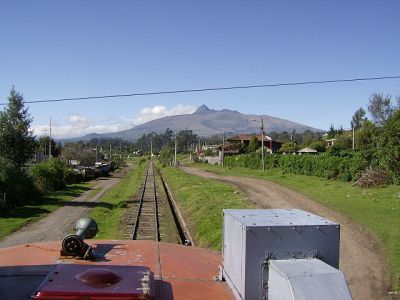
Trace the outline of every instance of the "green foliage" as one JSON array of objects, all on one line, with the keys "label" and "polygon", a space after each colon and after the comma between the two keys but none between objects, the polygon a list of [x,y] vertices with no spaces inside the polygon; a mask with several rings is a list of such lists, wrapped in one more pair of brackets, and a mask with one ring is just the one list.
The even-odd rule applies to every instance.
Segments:
[{"label": "green foliage", "polygon": [[382,132],[379,139],[378,150],[378,154],[379,160],[384,169],[389,171],[393,181],[397,184],[400,184],[400,110],[397,110],[387,121],[383,128]]},{"label": "green foliage", "polygon": [[247,149],[248,153],[251,153],[255,152],[258,148],[258,140],[257,136],[252,136],[251,138]]},{"label": "green foliage", "polygon": [[325,152],[326,150],[326,146],[324,141],[320,140],[316,141],[315,141],[309,144],[309,147],[315,150],[316,150],[321,153],[321,152]]},{"label": "green foliage", "polygon": [[4,157],[0,157],[0,194],[1,200],[6,201],[0,206],[9,207],[15,207],[20,206],[25,203],[34,201],[38,198],[39,194],[35,188],[30,178],[25,174],[23,170],[14,165],[12,161]]},{"label": "green foliage", "polygon": [[369,104],[368,106],[368,110],[371,114],[375,123],[382,125],[386,122],[389,117],[394,113],[395,109],[391,102],[391,95],[387,94],[388,95],[384,95],[381,93],[373,93],[370,98]]},{"label": "green foliage", "polygon": [[252,154],[246,154],[231,156],[225,156],[224,159],[224,166],[231,167],[241,167],[253,169],[262,169],[262,162],[261,157],[259,154],[255,153],[250,153]]},{"label": "green foliage", "polygon": [[280,152],[285,153],[293,153],[297,151],[297,147],[296,143],[292,142],[293,141],[289,141],[283,144],[282,145],[280,149]]},{"label": "green foliage", "polygon": [[75,183],[79,182],[82,178],[81,175],[76,174],[65,165],[60,159],[56,158],[52,158],[52,159],[36,165],[32,167],[32,177],[34,184],[39,191],[43,193],[47,193],[53,191],[60,190],[66,187],[66,184]]},{"label": "green foliage", "polygon": [[24,107],[24,103],[22,95],[16,92],[14,88],[10,91],[10,95],[8,98],[8,104],[5,110],[0,113],[0,156],[10,160],[12,164],[19,168],[23,167],[27,161],[31,158],[34,152],[35,146],[34,138],[29,130],[32,119],[29,114],[27,108]]},{"label": "green foliage", "polygon": [[356,129],[360,128],[364,122],[365,122],[367,118],[365,117],[366,113],[366,111],[362,108],[360,107],[354,114],[352,118],[351,125],[352,129],[353,127]]},{"label": "green foliage", "polygon": [[356,148],[362,150],[366,150],[371,149],[376,147],[376,141],[375,137],[377,136],[378,129],[372,121],[366,120],[361,126],[355,133],[355,144]]},{"label": "green foliage", "polygon": [[[49,137],[45,136],[39,138],[36,144],[36,150],[41,152],[46,155],[50,154],[49,153]],[[57,157],[60,155],[61,151],[61,144],[56,144],[55,140],[53,139],[51,139],[51,153],[53,157]]]},{"label": "green foliage", "polygon": [[160,153],[159,160],[163,167],[171,165],[172,161],[172,154],[167,145],[164,145]]},{"label": "green foliage", "polygon": [[[365,157],[362,152],[355,151],[357,152],[350,152],[342,153],[342,156],[334,156],[326,153],[315,155],[284,155],[280,154],[268,155],[265,158],[265,165],[268,170],[275,167],[279,168],[285,172],[306,175],[311,175],[321,177],[328,179],[339,179],[343,181],[350,181],[355,180],[360,176],[362,171],[369,165],[369,161]],[[260,156],[256,155],[238,155],[236,156],[227,156],[224,160],[224,165],[228,167],[243,167],[253,169],[261,169],[262,165]]]},{"label": "green foliage", "polygon": [[206,149],[204,153],[205,156],[213,156],[214,154],[215,153],[211,150],[213,149]]}]

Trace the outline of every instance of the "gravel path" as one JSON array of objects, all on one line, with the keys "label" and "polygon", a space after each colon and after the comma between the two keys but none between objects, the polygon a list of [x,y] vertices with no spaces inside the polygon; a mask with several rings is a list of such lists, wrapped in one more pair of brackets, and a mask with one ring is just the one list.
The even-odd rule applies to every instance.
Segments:
[{"label": "gravel path", "polygon": [[260,208],[299,208],[327,218],[340,224],[341,228],[340,263],[340,269],[344,272],[352,294],[353,298],[363,300],[391,299],[388,292],[390,282],[384,259],[379,245],[369,234],[340,214],[335,212],[299,193],[282,186],[269,181],[245,177],[223,176],[214,174],[207,171],[195,168],[185,167],[180,168],[188,174],[214,179],[236,185],[246,193],[248,200],[254,203]]},{"label": "gravel path", "polygon": [[[93,203],[103,196],[105,192],[121,180],[132,167],[128,167],[123,171],[112,176],[108,177],[98,178],[94,187],[56,210],[45,217],[35,222],[29,224],[17,231],[9,235],[0,241],[0,248],[29,243],[46,241],[61,240],[65,237],[65,235],[72,232],[72,229],[79,218],[88,214],[89,210],[93,207]],[[90,198],[88,198],[93,189],[100,189],[95,195]]]}]

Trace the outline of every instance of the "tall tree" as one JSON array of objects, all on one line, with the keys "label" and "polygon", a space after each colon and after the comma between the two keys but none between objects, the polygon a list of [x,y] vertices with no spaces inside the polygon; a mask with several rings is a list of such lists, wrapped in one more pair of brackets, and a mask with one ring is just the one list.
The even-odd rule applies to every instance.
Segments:
[{"label": "tall tree", "polygon": [[12,88],[10,92],[10,96],[8,98],[8,104],[4,111],[0,112],[0,156],[10,160],[15,166],[19,168],[23,167],[28,160],[32,157],[35,147],[35,143],[33,135],[29,129],[32,119],[26,107],[25,109],[23,96]]},{"label": "tall tree", "polygon": [[375,146],[375,137],[377,134],[377,129],[376,125],[372,122],[368,120],[366,120],[366,121],[362,123],[361,127],[357,130],[355,138],[356,146],[357,149],[365,150],[374,148]]},{"label": "tall tree", "polygon": [[388,170],[391,175],[393,182],[400,185],[400,110],[397,110],[394,114],[390,116],[385,124],[382,129],[379,139],[378,155],[380,159],[380,162],[386,170]]},{"label": "tall tree", "polygon": [[351,125],[352,129],[353,127],[356,129],[360,128],[363,123],[367,118],[365,117],[366,113],[366,111],[362,108],[360,107],[354,114],[352,118]]},{"label": "tall tree", "polygon": [[331,124],[328,132],[328,138],[330,139],[334,138],[337,132],[337,131],[334,126],[335,125]]},{"label": "tall tree", "polygon": [[382,125],[386,122],[388,118],[392,115],[395,110],[395,109],[391,102],[391,95],[387,94],[388,95],[384,95],[381,93],[376,93],[372,94],[369,101],[368,110],[370,112],[375,123]]},{"label": "tall tree", "polygon": [[258,148],[258,140],[257,136],[252,136],[249,143],[248,149],[247,149],[249,153],[251,153],[255,152]]}]

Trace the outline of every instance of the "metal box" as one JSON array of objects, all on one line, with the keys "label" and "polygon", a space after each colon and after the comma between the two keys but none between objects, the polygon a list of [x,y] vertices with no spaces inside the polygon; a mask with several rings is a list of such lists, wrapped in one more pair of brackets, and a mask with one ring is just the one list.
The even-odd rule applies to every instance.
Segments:
[{"label": "metal box", "polygon": [[269,264],[268,289],[268,300],[339,300],[351,300],[352,298],[343,273],[318,259],[291,259],[287,260],[271,260]]},{"label": "metal box", "polygon": [[316,215],[297,209],[224,209],[223,214],[223,244],[222,263],[223,275],[237,299],[262,299],[267,296],[268,280],[268,263],[270,259],[317,258],[338,269],[339,264],[339,250],[340,228],[338,224]]}]

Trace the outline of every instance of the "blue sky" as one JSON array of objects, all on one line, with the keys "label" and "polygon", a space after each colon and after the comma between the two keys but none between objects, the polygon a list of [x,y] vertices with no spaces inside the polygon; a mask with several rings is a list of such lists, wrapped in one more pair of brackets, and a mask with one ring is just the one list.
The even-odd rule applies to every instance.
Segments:
[{"label": "blue sky", "polygon": [[[24,95],[25,101],[33,100],[153,91],[254,84],[393,75],[400,75],[400,0],[362,1],[300,1],[108,1],[43,1],[0,0],[0,100],[5,102],[12,84]],[[400,95],[400,79],[391,80],[323,85],[315,85],[187,94],[57,103],[32,104],[28,107],[34,119],[33,126],[38,134],[44,134],[51,116],[56,137],[70,137],[92,132],[104,132],[125,129],[156,117],[192,111],[203,103],[214,109],[228,108],[244,113],[272,115],[327,130],[330,125],[349,127],[351,116],[359,106],[366,108],[369,96],[374,92],[390,93],[394,96]]]}]

